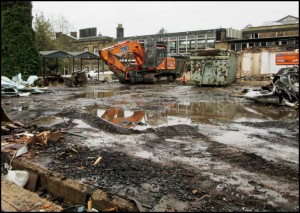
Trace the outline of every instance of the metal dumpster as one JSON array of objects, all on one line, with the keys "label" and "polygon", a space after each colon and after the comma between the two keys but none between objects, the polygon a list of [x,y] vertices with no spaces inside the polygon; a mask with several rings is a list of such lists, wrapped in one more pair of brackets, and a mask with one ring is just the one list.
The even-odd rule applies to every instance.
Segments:
[{"label": "metal dumpster", "polygon": [[229,50],[213,49],[206,50],[200,50],[192,51],[190,59],[191,61],[191,77],[190,82],[198,86],[207,85],[212,85],[216,86],[227,85],[232,83],[236,81],[236,75],[237,71],[236,66],[237,56],[235,52]]}]

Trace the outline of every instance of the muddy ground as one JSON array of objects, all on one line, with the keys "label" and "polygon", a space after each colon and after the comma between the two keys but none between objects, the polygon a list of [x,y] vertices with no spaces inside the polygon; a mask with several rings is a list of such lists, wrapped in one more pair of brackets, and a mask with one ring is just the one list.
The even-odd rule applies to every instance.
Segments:
[{"label": "muddy ground", "polygon": [[[27,97],[2,97],[2,105],[11,119],[25,124],[23,131],[40,131],[49,129],[67,132],[60,142],[49,142],[48,147],[29,147],[34,156],[31,160],[51,170],[62,173],[65,177],[73,178],[90,185],[92,189],[99,188],[109,193],[138,203],[140,211],[278,211],[299,211],[299,110],[289,107],[258,103],[246,100],[240,96],[245,89],[254,89],[267,82],[250,83],[240,82],[224,87],[197,87],[189,85],[168,84],[150,85],[126,85],[114,82],[78,87],[52,86],[54,93],[34,95]],[[122,109],[124,117],[130,117],[135,112],[143,112],[143,117],[136,122],[120,119],[120,124],[116,124],[101,118],[104,112],[112,108]],[[103,157],[97,166],[91,166],[98,157]],[[70,147],[78,152],[67,151]]]}]

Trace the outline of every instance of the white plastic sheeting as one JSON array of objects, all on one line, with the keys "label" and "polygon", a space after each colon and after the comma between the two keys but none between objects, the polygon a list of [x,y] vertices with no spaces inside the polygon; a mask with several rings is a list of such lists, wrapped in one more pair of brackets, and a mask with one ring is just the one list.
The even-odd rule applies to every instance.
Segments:
[{"label": "white plastic sheeting", "polygon": [[46,93],[52,92],[54,91],[47,89],[49,88],[41,88],[35,87],[33,86],[34,82],[39,78],[35,75],[29,76],[26,82],[22,78],[22,76],[20,72],[19,74],[13,77],[12,76],[12,80],[5,76],[1,76],[1,96],[28,96],[31,94]]}]

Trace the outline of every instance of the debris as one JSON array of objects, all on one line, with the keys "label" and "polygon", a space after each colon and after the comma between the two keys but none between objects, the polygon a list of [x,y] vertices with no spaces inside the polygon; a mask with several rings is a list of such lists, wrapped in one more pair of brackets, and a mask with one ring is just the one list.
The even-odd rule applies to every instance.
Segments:
[{"label": "debris", "polygon": [[198,201],[200,201],[207,197],[208,196],[210,195],[206,194],[202,196]]},{"label": "debris", "polygon": [[79,152],[71,147],[66,147],[69,149],[73,152],[76,153],[77,153]]},{"label": "debris", "polygon": [[48,141],[58,141],[58,138],[59,140],[62,136],[62,133],[60,132],[49,132],[47,136],[48,137]]},{"label": "debris", "polygon": [[198,193],[198,190],[192,190],[192,194],[194,194],[194,195]]},{"label": "debris", "polygon": [[88,82],[88,80],[87,75],[85,71],[76,71],[72,73],[71,76],[67,76],[63,77],[65,85],[71,87],[75,87],[73,86],[77,87],[77,85],[82,86],[80,87],[85,86],[86,86]]},{"label": "debris", "polygon": [[29,176],[29,177],[27,182],[25,186],[23,187],[26,189],[30,191],[34,192],[36,188],[36,184],[38,177],[38,175],[34,173],[31,173],[30,171]]},{"label": "debris", "polygon": [[[26,144],[32,144],[38,142],[46,145],[46,146],[48,145],[48,141],[56,141],[62,137],[61,132],[54,132],[48,131],[44,131],[32,136],[31,134],[24,134],[22,135],[27,136]],[[29,135],[29,139],[28,137]]]},{"label": "debris", "polygon": [[63,209],[62,212],[86,212],[86,207],[83,205],[76,205],[74,206],[73,206]]},{"label": "debris", "polygon": [[29,97],[31,93],[29,92],[25,93],[19,93],[19,96],[22,97]]},{"label": "debris", "polygon": [[88,206],[87,210],[90,211],[92,208],[92,202],[91,197],[88,201]]},{"label": "debris", "polygon": [[50,131],[43,131],[43,132],[36,134],[36,135],[38,142],[40,142],[46,145],[46,147],[48,143],[47,142],[48,137],[47,136],[49,132],[50,134]]},{"label": "debris", "polygon": [[272,78],[271,84],[265,87],[263,87],[259,90],[250,90],[244,95],[245,99],[259,102],[280,105],[285,105],[293,107],[297,107],[299,99],[299,67],[291,67],[289,68],[281,68]]},{"label": "debris", "polygon": [[117,212],[117,209],[115,208],[106,208],[108,209],[104,209],[103,212]]},{"label": "debris", "polygon": [[28,149],[27,145],[26,145],[22,147],[16,152],[15,158],[16,157],[17,157],[26,153],[27,153]]},{"label": "debris", "polygon": [[296,109],[300,108],[299,107],[299,103],[297,102],[295,103],[285,102],[285,105],[292,107]]},{"label": "debris", "polygon": [[11,181],[22,187],[24,187],[25,186],[27,182],[29,177],[29,173],[27,171],[15,170],[8,170],[8,174],[6,175],[6,179],[9,181]]},{"label": "debris", "polygon": [[81,134],[80,134],[72,132],[61,131],[63,132],[61,133],[66,133],[78,136],[86,138],[87,138],[89,137]]},{"label": "debris", "polygon": [[102,158],[103,157],[98,157],[96,161],[95,161],[93,165],[97,165],[100,161]]},{"label": "debris", "polygon": [[49,203],[47,203],[43,205],[43,208],[46,209],[50,207],[52,205]]},{"label": "debris", "polygon": [[33,87],[34,82],[38,79],[38,77],[34,75],[35,76],[29,76],[27,81],[23,81],[21,75],[21,73],[17,74],[19,75],[14,76],[11,80],[5,76],[1,76],[1,96],[15,96],[19,97],[24,96],[26,97],[32,94],[45,93],[53,92],[53,90],[48,90],[47,88],[41,89],[37,87]]},{"label": "debris", "polygon": [[136,205],[137,209],[138,207],[139,212],[146,212],[144,208],[142,206],[140,202],[133,197],[132,197],[128,191],[131,190],[132,190],[134,196],[135,192],[135,189],[133,187],[129,187],[125,192],[126,195],[128,199],[132,200]]}]

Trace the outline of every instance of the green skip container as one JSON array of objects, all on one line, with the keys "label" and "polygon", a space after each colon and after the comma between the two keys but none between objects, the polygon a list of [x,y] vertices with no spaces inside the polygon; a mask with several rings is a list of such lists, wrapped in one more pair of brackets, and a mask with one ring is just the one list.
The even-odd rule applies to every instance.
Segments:
[{"label": "green skip container", "polygon": [[190,59],[191,61],[191,77],[190,79],[191,83],[197,86],[205,86],[203,85],[212,86],[219,86],[228,85],[235,82],[236,80],[237,69],[236,64],[237,60],[237,56],[235,52],[230,50],[216,49],[207,49],[205,50],[200,50],[192,51]]}]

